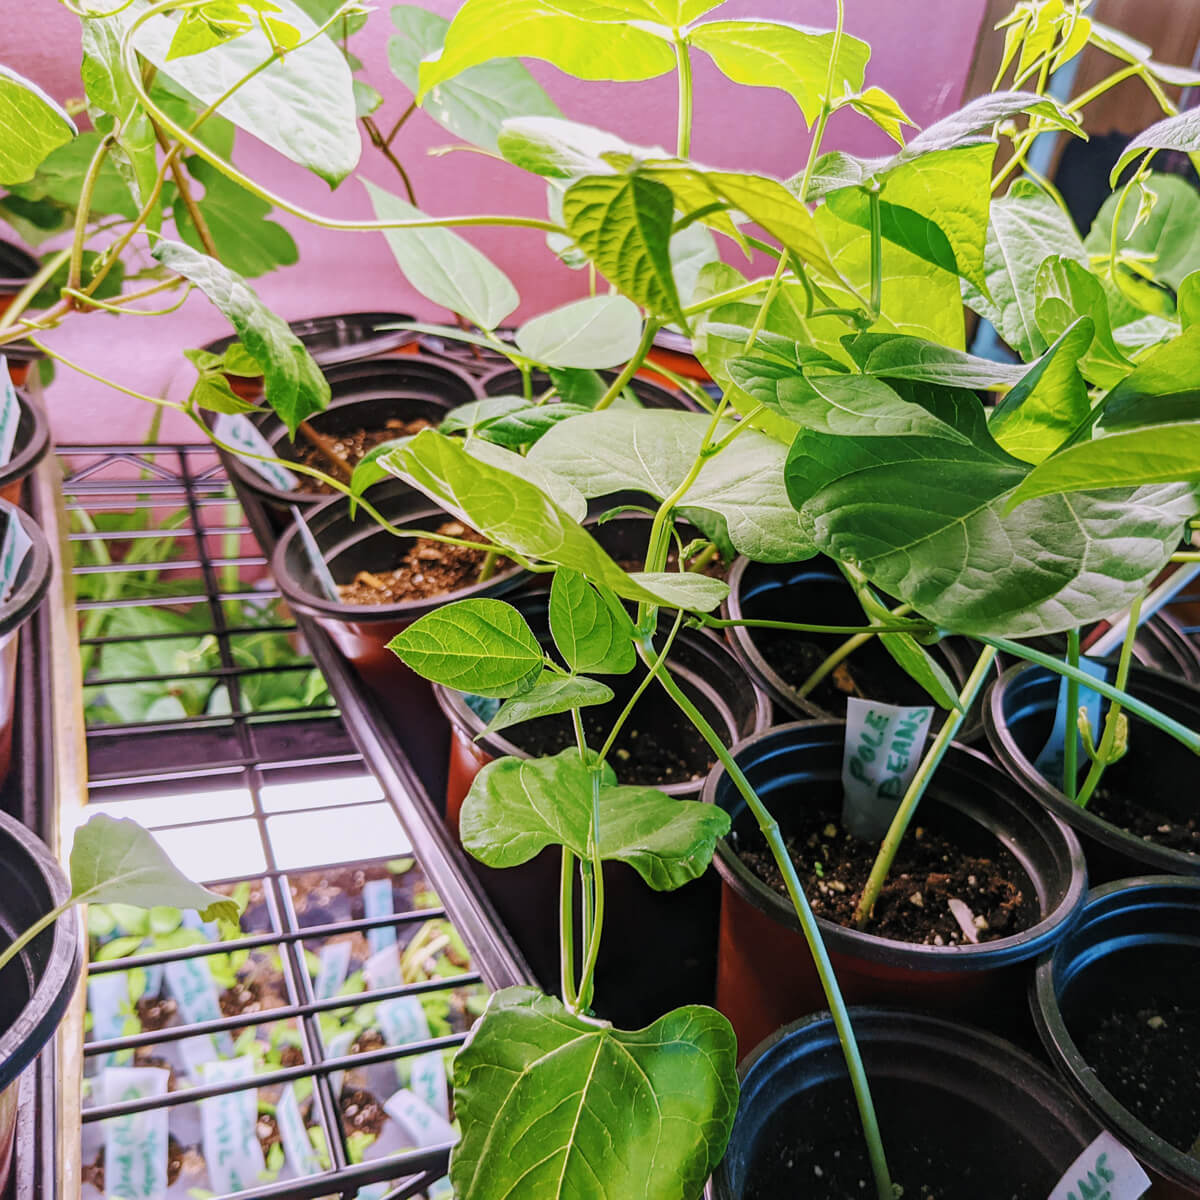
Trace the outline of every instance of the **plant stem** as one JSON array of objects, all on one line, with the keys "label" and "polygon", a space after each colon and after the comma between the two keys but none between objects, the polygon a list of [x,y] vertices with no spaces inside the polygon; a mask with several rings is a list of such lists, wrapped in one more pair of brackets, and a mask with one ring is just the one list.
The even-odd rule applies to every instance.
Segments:
[{"label": "plant stem", "polygon": [[601,411],[610,406],[628,383],[632,380],[653,344],[654,338],[663,323],[649,317],[645,324],[641,340],[634,354],[595,406],[593,411]]},{"label": "plant stem", "polygon": [[[804,682],[797,693],[804,698],[839,664],[855,650],[872,639],[878,629],[867,629],[859,632],[834,650],[812,673]],[[911,604],[902,604],[888,614],[894,617],[901,617],[912,611]],[[900,630],[906,632],[911,630]]]},{"label": "plant stem", "polygon": [[857,928],[863,929],[870,920],[874,907],[908,826],[927,787],[965,717],[966,713],[987,676],[996,654],[995,648],[987,647],[983,651],[959,694],[959,708],[948,713],[941,729],[921,762],[902,799],[882,844],[855,912],[854,921]]},{"label": "plant stem", "polygon": [[752,296],[763,290],[769,281],[764,278],[759,278],[738,286],[727,291],[715,294],[705,300],[699,301],[686,306],[681,310],[684,316],[698,315],[710,310],[732,302]]},{"label": "plant stem", "polygon": [[500,551],[495,547],[491,547],[486,553],[477,575],[477,582],[486,582],[491,579],[494,574],[497,564],[500,558]]},{"label": "plant stem", "polygon": [[693,573],[699,573],[719,558],[719,551],[715,543],[710,542],[686,564],[687,570]]},{"label": "plant stem", "polygon": [[589,848],[594,894],[593,898],[594,908],[590,940],[580,980],[578,1000],[581,1009],[591,1008],[594,976],[601,940],[605,908],[605,885],[599,847],[600,829],[599,799],[601,780],[599,765],[594,763],[591,767],[592,803],[592,814],[589,832]]},{"label": "plant stem", "polygon": [[115,139],[109,134],[101,138],[85,173],[75,217],[73,240],[71,246],[67,282],[68,287],[76,289],[80,286],[82,271],[82,258],[88,218],[90,214],[91,204],[100,171]]},{"label": "plant stem", "polygon": [[[1066,693],[1066,721],[1064,750],[1063,791],[1073,802],[1078,786],[1078,733],[1077,729],[1079,701],[1079,684],[1076,679],[1068,678]],[[1070,666],[1078,669],[1080,653],[1080,636],[1078,627],[1073,627],[1067,633],[1067,661]]]},{"label": "plant stem", "polygon": [[873,189],[869,194],[870,220],[870,300],[871,312],[874,320],[878,320],[881,312],[882,298],[882,226],[880,193]]},{"label": "plant stem", "polygon": [[13,299],[8,308],[0,317],[0,332],[14,325],[19,317],[28,307],[30,302],[42,287],[54,274],[63,263],[70,258],[72,247],[67,247],[52,256],[22,288]]},{"label": "plant stem", "polygon": [[352,479],[353,471],[348,461],[335,449],[336,443],[334,439],[317,431],[308,420],[300,422],[298,429],[309,443],[333,468],[347,483]]},{"label": "plant stem", "polygon": [[60,353],[49,348],[33,336],[29,336],[27,341],[35,348],[47,356],[82,375],[132,397],[159,406],[174,409],[178,411],[186,411],[183,404],[138,392],[94,372],[67,358]]},{"label": "plant stem", "polygon": [[788,265],[787,255],[781,255],[777,263],[765,296],[758,310],[743,347],[743,353],[748,354],[752,350],[755,340],[764,327],[768,314]]},{"label": "plant stem", "polygon": [[11,961],[39,934],[51,925],[77,902],[75,898],[71,898],[40,918],[30,927],[21,934],[0,953],[0,972]]},{"label": "plant stem", "polygon": [[823,139],[827,123],[832,112],[833,91],[844,28],[845,13],[843,0],[837,0],[837,16],[821,107],[816,124],[799,192],[799,196],[802,202],[807,200],[811,178]]},{"label": "plant stem", "polygon": [[[893,1191],[868,1081],[844,1001],[818,927],[777,824],[720,738],[663,667],[659,666],[656,673],[663,687],[705,740],[728,774],[757,821],[783,878],[814,962],[836,1029],[854,1092],[879,1200],[893,1200]],[[641,650],[644,661],[649,651],[644,644]]]},{"label": "plant stem", "polygon": [[688,159],[690,152],[693,111],[693,90],[692,73],[688,47],[679,30],[675,30],[673,42],[677,61],[678,79],[678,111],[677,158]]},{"label": "plant stem", "polygon": [[[365,116],[361,118],[361,123],[367,131],[372,144],[378,149],[398,173],[404,186],[409,203],[415,206],[417,202],[411,178],[402,163],[391,148],[391,141],[399,127],[401,120],[388,138],[383,137],[372,117]],[[412,111],[415,106],[415,101],[408,111]]]},{"label": "plant stem", "polygon": [[934,627],[926,623],[898,623],[894,626],[884,625],[853,626],[849,625],[820,625],[764,619],[739,618],[735,619],[713,618],[702,613],[692,617],[696,624],[711,628],[730,628],[739,626],[821,634],[846,635],[893,633],[908,633],[916,635],[931,632]]},{"label": "plant stem", "polygon": [[414,98],[395,123],[385,139],[385,145],[390,146],[402,127],[418,108],[417,102]]},{"label": "plant stem", "polygon": [[[170,158],[170,172],[185,208],[205,252],[211,257],[220,261],[220,256],[218,252],[210,229],[191,191],[190,185],[177,156]],[[151,122],[157,140],[164,153],[169,152],[170,144],[161,127],[151,117]]]},{"label": "plant stem", "polygon": [[[1085,807],[1095,791],[1109,762],[1119,726],[1121,711],[1121,702],[1113,701],[1106,716],[1102,739],[1083,785],[1074,799],[1078,807]],[[1130,609],[1126,633],[1118,663],[1115,685],[1122,692],[1126,686],[1139,627],[1142,598],[1140,594]],[[1074,734],[1074,727],[1069,723],[1070,732]]]},{"label": "plant stem", "polygon": [[560,960],[561,986],[564,1003],[574,1010],[577,1004],[577,996],[574,977],[574,927],[573,896],[575,855],[563,845],[560,881]]}]

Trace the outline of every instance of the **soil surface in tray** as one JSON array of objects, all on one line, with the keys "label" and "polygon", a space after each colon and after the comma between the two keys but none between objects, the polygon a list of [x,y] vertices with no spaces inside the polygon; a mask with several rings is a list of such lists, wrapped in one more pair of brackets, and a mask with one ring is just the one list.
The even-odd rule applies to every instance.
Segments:
[{"label": "soil surface in tray", "polygon": [[1124,789],[1106,787],[1103,779],[1088,804],[1089,811],[1123,830],[1158,846],[1193,854],[1200,853],[1200,811],[1195,815],[1183,817],[1177,812],[1166,811],[1154,803],[1153,793],[1138,792],[1135,798]]},{"label": "soil surface in tray", "polygon": [[[412,542],[395,568],[376,571],[360,571],[350,584],[338,585],[339,598],[343,604],[368,605],[388,604],[430,598],[460,590],[476,583],[486,552],[418,537]],[[482,535],[455,520],[438,525],[432,532],[473,542],[487,541]],[[498,572],[510,566],[507,559],[498,559],[495,568]]]},{"label": "soil surface in tray", "polygon": [[[331,449],[352,468],[373,448],[386,442],[417,434],[424,429],[432,427],[432,423],[423,417],[409,420],[390,419],[382,429],[367,430],[359,429],[344,433],[327,435],[332,439]],[[316,447],[305,443],[301,432],[295,461],[328,474],[336,473],[328,458]],[[301,475],[297,490],[311,494],[333,494],[333,489],[320,480]]]},{"label": "soil surface in tray", "polygon": [[[167,1183],[169,1187],[176,1182],[183,1169],[185,1158],[191,1157],[201,1161],[194,1151],[186,1151],[173,1136],[168,1135]],[[81,1165],[81,1179],[84,1184],[90,1184],[103,1194],[105,1187],[105,1151],[102,1147],[93,1163]]]},{"label": "soil surface in tray", "polygon": [[[429,907],[421,901],[429,898],[436,902],[423,871],[414,862],[404,871],[390,871],[384,862],[360,866],[351,866],[292,874],[288,876],[289,888],[297,916],[302,926],[363,919],[367,916],[362,894],[365,883],[386,879],[392,882],[393,910],[398,913]],[[366,938],[360,934],[362,945],[366,945]]]},{"label": "soil surface in tray", "polygon": [[[983,855],[968,853],[951,838],[928,825],[915,824],[904,839],[866,932],[895,941],[936,946],[984,942],[1012,935],[1034,924],[1039,913],[1027,876],[1013,856],[999,844]],[[855,908],[878,851],[878,844],[855,838],[840,827],[838,811],[816,806],[793,821],[785,841],[815,914],[845,927],[852,926]],[[783,897],[787,895],[783,878],[757,830],[733,841],[739,855],[750,869]]]},{"label": "soil surface in tray", "polygon": [[340,1098],[340,1106],[344,1131],[348,1134],[358,1132],[371,1134],[377,1139],[387,1119],[383,1107],[372,1093],[363,1089],[343,1088]]}]

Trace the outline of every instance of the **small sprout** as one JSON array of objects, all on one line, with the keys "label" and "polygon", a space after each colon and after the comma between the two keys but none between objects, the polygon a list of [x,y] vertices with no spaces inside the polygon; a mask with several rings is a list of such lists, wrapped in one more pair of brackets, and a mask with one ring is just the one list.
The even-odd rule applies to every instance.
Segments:
[{"label": "small sprout", "polygon": [[830,822],[823,828],[822,833],[825,838],[833,838],[837,836],[838,832],[838,827],[832,822]]},{"label": "small sprout", "polygon": [[823,864],[819,861],[815,861],[813,864],[813,870],[815,875],[819,878],[823,878],[824,874],[824,869]]}]

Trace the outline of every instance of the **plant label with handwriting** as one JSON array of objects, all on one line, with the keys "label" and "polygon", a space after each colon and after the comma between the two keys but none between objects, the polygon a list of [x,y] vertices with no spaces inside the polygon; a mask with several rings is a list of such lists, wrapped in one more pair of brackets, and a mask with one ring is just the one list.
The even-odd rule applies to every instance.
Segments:
[{"label": "plant label with handwriting", "polygon": [[276,1119],[286,1158],[296,1176],[300,1177],[316,1173],[321,1168],[303,1120],[293,1086],[289,1083],[285,1087],[276,1106]]},{"label": "plant label with handwriting", "polygon": [[371,991],[402,986],[404,982],[401,970],[398,946],[392,945],[374,953],[364,963],[363,971]]},{"label": "plant label with handwriting", "polygon": [[884,836],[920,761],[933,711],[931,706],[907,707],[851,698],[847,702],[846,728],[842,772],[844,794],[842,824],[852,835],[877,842]]},{"label": "plant label with handwriting", "polygon": [[294,491],[298,485],[298,478],[294,473],[274,462],[267,462],[253,456],[277,457],[273,448],[255,424],[246,415],[225,413],[217,416],[213,424],[213,431],[217,438],[237,451],[242,461],[272,487],[281,491]]},{"label": "plant label with handwriting", "polygon": [[21,413],[20,402],[11,378],[6,356],[0,355],[0,420],[0,466],[8,464],[11,460],[19,425]]},{"label": "plant label with handwriting", "polygon": [[[152,1109],[107,1119],[103,1122],[104,1132],[105,1196],[124,1200],[165,1200],[167,1191],[168,1141],[168,1109]],[[161,1068],[114,1067],[103,1071],[101,1087],[104,1103],[112,1104],[163,1096],[167,1093],[170,1071]]]},{"label": "plant label with handwriting", "polygon": [[[385,879],[367,881],[362,888],[362,896],[367,918],[377,918],[394,915],[391,879]],[[367,940],[373,955],[397,944],[395,927],[383,926],[367,930]]]},{"label": "plant label with handwriting", "polygon": [[[203,1147],[211,1189],[221,1195],[246,1190],[259,1184],[265,1167],[263,1152],[256,1131],[258,1111],[257,1089],[250,1088],[211,1097],[200,1101],[203,1132]],[[207,1063],[202,1069],[202,1082],[206,1085],[230,1083],[252,1078],[254,1073],[254,1060],[250,1055],[234,1059]]]},{"label": "plant label with handwriting", "polygon": [[414,1094],[436,1112],[448,1119],[450,1114],[449,1107],[449,1096],[445,1062],[441,1050],[433,1050],[413,1058],[410,1062],[410,1087]]},{"label": "plant label with handwriting", "polygon": [[408,1089],[400,1089],[384,1103],[384,1111],[403,1128],[416,1146],[420,1148],[455,1144],[460,1137],[452,1125]]},{"label": "plant label with handwriting", "polygon": [[331,998],[337,994],[347,977],[352,947],[348,939],[329,943],[322,947],[319,957],[320,964],[314,985],[315,996],[318,1000]]},{"label": "plant label with handwriting", "polygon": [[425,1040],[430,1036],[428,1021],[419,999],[414,996],[405,996],[379,1003],[378,1020],[388,1046],[402,1046]]},{"label": "plant label with handwriting", "polygon": [[[1064,777],[1068,720],[1067,705],[1069,680],[1060,677],[1053,727],[1049,738],[1035,761],[1035,768],[1046,778],[1061,788],[1066,782]],[[1078,707],[1085,710],[1094,741],[1099,739],[1102,699],[1099,693],[1080,685],[1078,689]],[[1094,678],[1107,682],[1111,674],[1110,667],[1081,655],[1078,664],[1080,669]],[[1078,731],[1078,714],[1073,714],[1070,724],[1075,727],[1079,746],[1077,761],[1082,765],[1088,762],[1081,735]]]},{"label": "plant label with handwriting", "polygon": [[1136,1200],[1150,1188],[1150,1179],[1130,1152],[1107,1131],[1096,1138],[1070,1166],[1047,1200]]},{"label": "plant label with handwriting", "polygon": [[[208,963],[202,958],[192,958],[165,964],[165,975],[168,987],[178,1006],[180,1012],[187,1024],[198,1024],[223,1019],[215,983]],[[229,1034],[224,1032],[216,1035],[223,1054],[233,1053],[233,1043]]]},{"label": "plant label with handwriting", "polygon": [[[115,1039],[124,1036],[127,1017],[132,1010],[128,972],[109,972],[92,976],[88,982],[88,1009],[92,1019],[92,1037],[98,1041]],[[102,1067],[112,1067],[132,1061],[132,1050],[107,1053],[102,1060]]]}]

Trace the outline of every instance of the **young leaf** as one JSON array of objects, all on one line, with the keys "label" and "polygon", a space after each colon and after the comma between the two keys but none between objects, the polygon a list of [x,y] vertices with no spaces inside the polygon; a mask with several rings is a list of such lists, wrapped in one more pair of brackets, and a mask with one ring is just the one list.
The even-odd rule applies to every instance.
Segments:
[{"label": "young leaf", "polygon": [[591,80],[639,80],[661,75],[675,69],[675,57],[669,44],[657,33],[626,23],[629,14],[605,22],[589,20],[590,15],[605,6],[586,0],[467,0],[457,12],[446,34],[442,51],[421,63],[419,103],[433,87],[454,77],[468,67],[500,57],[521,57],[547,60],[574,77]]},{"label": "young leaf", "polygon": [[1180,285],[1177,298],[1178,314],[1180,318],[1182,328],[1185,332],[1200,320],[1200,271],[1194,271],[1183,280]]},{"label": "young leaf", "polygon": [[1112,387],[1132,370],[1132,365],[1115,343],[1111,326],[1108,300],[1102,284],[1088,269],[1075,260],[1053,255],[1043,261],[1037,272],[1035,287],[1037,325],[1044,338],[1051,342],[1056,341],[1079,316],[1086,316],[1092,321],[1093,339],[1080,361],[1079,369],[1090,381],[1101,387]]},{"label": "young leaf", "polygon": [[626,610],[617,603],[608,604],[597,590],[577,571],[561,568],[555,574],[550,593],[549,614],[550,628],[557,648],[573,672],[591,674],[626,674],[636,665],[635,630]]},{"label": "young leaf", "polygon": [[1200,151],[1200,110],[1190,109],[1158,122],[1133,138],[1128,144],[1110,174],[1110,186],[1115,187],[1119,178],[1127,165],[1146,151],[1152,149],[1175,150],[1190,154]]},{"label": "young leaf", "polygon": [[1132,373],[1123,380],[1101,401],[1099,419],[1106,430],[1114,431],[1154,424],[1190,420],[1195,418],[1200,374],[1200,328],[1192,326],[1172,341],[1143,358]]},{"label": "young leaf", "polygon": [[[530,451],[529,460],[567,479],[589,498],[630,490],[645,492],[661,501],[673,494],[696,460],[711,419],[707,415],[655,410],[609,411],[578,417],[555,427]],[[691,508],[709,509],[726,519],[730,538],[739,551],[759,561],[791,561],[812,556],[813,550],[786,498],[781,473],[787,451],[784,445],[755,430],[746,430],[704,465],[682,502]],[[733,426],[725,423],[718,432],[726,433]]]},{"label": "young leaf", "polygon": [[1088,255],[1072,223],[1052,199],[1034,185],[1020,180],[1006,196],[992,202],[985,255],[986,294],[973,284],[964,284],[964,298],[969,307],[991,322],[1005,341],[1027,362],[1043,352],[1047,344],[1036,320],[1036,279],[1042,263],[1051,256],[1061,256],[1087,266]]},{"label": "young leaf", "polygon": [[454,1105],[465,1135],[451,1154],[450,1177],[459,1200],[488,1200],[509,1196],[695,1197],[724,1152],[737,1106],[736,1040],[727,1019],[712,1009],[696,1006],[674,1010],[642,1031],[627,1033],[570,1012],[558,1001],[524,987],[501,990],[491,996],[484,1014],[455,1058]]},{"label": "young leaf", "polygon": [[165,266],[195,283],[233,325],[244,347],[263,368],[265,399],[285,423],[293,436],[300,423],[327,406],[330,396],[329,384],[304,346],[283,320],[267,308],[244,280],[215,260],[180,243],[163,240],[153,249],[154,257]]},{"label": "young leaf", "polygon": [[506,160],[523,169],[545,177],[557,179],[576,179],[584,176],[614,174],[614,169],[604,156],[614,154],[624,155],[635,160],[668,158],[667,152],[660,147],[649,148],[636,146],[605,130],[559,118],[532,115],[511,118],[504,121],[498,139],[498,148]]},{"label": "young leaf", "polygon": [[0,186],[22,183],[33,177],[39,165],[53,150],[71,140],[77,130],[67,113],[37,86],[7,67],[0,66],[0,127],[7,131],[0,143]]},{"label": "young leaf", "polygon": [[930,697],[940,707],[948,711],[960,710],[956,687],[945,671],[926,649],[909,634],[888,634],[879,636],[882,646],[894,660]]},{"label": "young leaf", "polygon": [[[251,74],[274,54],[266,37],[259,27],[196,56],[169,60],[168,53],[176,26],[162,15],[142,26],[134,36],[135,47],[162,73],[206,105],[222,98],[221,113],[241,128],[336,187],[357,165],[361,151],[350,69],[338,46],[324,36],[293,50],[256,74]],[[307,38],[317,27],[291,0],[274,0],[280,18]]]},{"label": "young leaf", "polygon": [[889,93],[878,87],[872,86],[843,102],[850,106],[873,122],[899,144],[904,145],[903,126],[915,127],[916,123],[907,115],[896,100]]},{"label": "young leaf", "polygon": [[[817,119],[824,96],[836,34],[778,22],[743,20],[707,22],[690,31],[687,41],[708,54],[722,73],[739,84],[780,89],[794,99],[809,126]],[[861,89],[871,47],[858,39],[843,33],[833,78],[831,99]]]},{"label": "young leaf", "polygon": [[596,265],[621,291],[655,314],[686,325],[672,272],[669,247],[675,207],[670,190],[662,184],[636,176],[588,176],[569,186],[563,197],[563,213],[568,233]]},{"label": "young leaf", "polygon": [[842,342],[863,374],[954,387],[974,389],[990,389],[1009,386],[1019,381],[1027,372],[1025,367],[982,358],[923,339],[904,335],[868,333],[843,337]]},{"label": "young leaf", "polygon": [[[385,236],[401,270],[413,287],[430,300],[466,317],[481,329],[493,329],[516,308],[520,297],[508,277],[469,242],[447,228],[387,229]],[[421,219],[426,214],[364,179],[377,219],[382,220]]]},{"label": "young leaf", "polygon": [[[502,122],[511,115],[561,117],[560,111],[517,59],[498,59],[469,68],[427,92],[421,105],[426,113],[451,133],[485,149],[496,150]],[[406,4],[393,7],[390,14],[398,33],[388,40],[388,58],[392,73],[415,95],[420,88],[419,73],[421,61],[441,50],[450,21],[421,7]]]},{"label": "young leaf", "polygon": [[563,713],[575,708],[604,704],[612,700],[615,695],[609,687],[595,680],[574,676],[566,677],[547,670],[543,673],[530,690],[504,703],[480,735],[496,733],[506,728],[540,717]]},{"label": "young leaf", "polygon": [[[464,849],[486,865],[499,869],[524,863],[548,846],[564,846],[586,860],[592,831],[593,777],[576,747],[571,747],[554,756],[536,759],[505,757],[487,765],[476,778],[463,805],[460,826]],[[701,876],[711,860],[716,840],[729,831],[729,816],[717,806],[674,799],[650,787],[617,785],[613,769],[606,764],[599,768],[599,852],[603,861],[622,861],[633,867],[651,888],[665,892]]]},{"label": "young leaf", "polygon": [[532,446],[550,429],[558,423],[589,412],[589,408],[574,404],[560,403],[551,403],[539,405],[522,402],[520,407],[502,416],[476,427],[477,434],[488,442],[511,449]]},{"label": "young leaf", "polygon": [[189,881],[168,858],[151,834],[133,821],[97,814],[76,831],[69,862],[73,901],[103,904],[122,903],[148,909],[160,905],[196,910],[204,921],[223,919],[237,922],[240,914],[236,902]]},{"label": "young leaf", "polygon": [[524,355],[547,367],[596,369],[616,366],[631,358],[636,351],[641,338],[642,324],[638,307],[621,295],[594,296],[565,305],[533,318],[516,331],[515,343]]},{"label": "young leaf", "polygon": [[544,653],[522,615],[511,605],[489,598],[473,598],[447,604],[414,622],[389,642],[389,648],[416,673],[434,682],[479,696],[505,698],[530,691],[544,668]]}]

